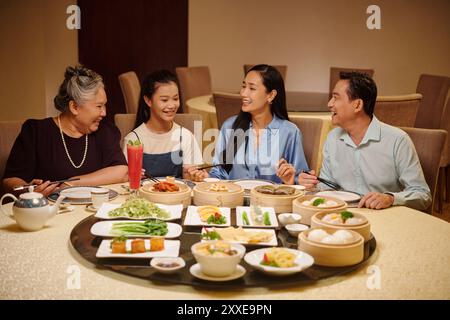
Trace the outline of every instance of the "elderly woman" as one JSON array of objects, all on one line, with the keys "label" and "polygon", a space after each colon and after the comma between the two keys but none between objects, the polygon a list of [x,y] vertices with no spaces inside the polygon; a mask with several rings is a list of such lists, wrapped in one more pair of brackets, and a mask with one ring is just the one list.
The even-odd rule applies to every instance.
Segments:
[{"label": "elderly woman", "polygon": [[106,115],[106,104],[107,100],[102,77],[93,71],[81,66],[66,68],[65,78],[59,89],[58,95],[54,99],[55,108],[62,112],[59,116],[40,120],[27,120],[23,125],[20,133],[13,146],[6,165],[3,183],[6,190],[11,191],[14,187],[28,183],[37,184],[35,191],[48,195],[59,185],[49,182],[70,178],[80,178],[72,185],[102,185],[127,181],[127,164],[119,146],[120,132],[115,126],[102,120]]}]

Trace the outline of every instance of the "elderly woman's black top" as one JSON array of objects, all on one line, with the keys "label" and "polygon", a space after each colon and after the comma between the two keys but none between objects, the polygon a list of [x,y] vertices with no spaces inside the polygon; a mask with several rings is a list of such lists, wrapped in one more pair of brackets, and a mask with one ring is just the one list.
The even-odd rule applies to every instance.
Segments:
[{"label": "elderly woman's black top", "polygon": [[[106,167],[118,165],[128,165],[120,147],[120,133],[117,127],[105,121],[101,121],[98,130],[88,135],[88,149],[84,164],[78,169],[72,166],[65,151],[59,128],[51,117],[40,120],[27,120],[23,125],[21,131],[14,144],[8,159],[5,170],[4,178],[17,177],[28,182],[35,178],[54,181],[90,173]],[[63,134],[70,155],[76,166],[80,164],[84,154],[86,140],[84,136],[76,139]]]}]

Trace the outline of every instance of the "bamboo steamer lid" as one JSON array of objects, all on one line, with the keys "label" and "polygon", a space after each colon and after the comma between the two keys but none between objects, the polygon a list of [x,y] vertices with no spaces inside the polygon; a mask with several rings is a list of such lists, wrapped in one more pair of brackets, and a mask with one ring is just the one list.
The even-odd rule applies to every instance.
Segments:
[{"label": "bamboo steamer lid", "polygon": [[[244,199],[244,191],[242,187],[238,185],[231,182],[206,182],[198,184],[194,187],[193,192],[193,202],[195,206],[211,205],[221,207],[225,207],[234,208],[238,206],[242,206]],[[219,191],[212,191],[215,187],[219,187]],[[224,188],[227,190],[220,190]]]},{"label": "bamboo steamer lid", "polygon": [[292,189],[293,193],[289,195],[275,195],[262,193],[258,191],[263,188],[273,187],[269,186],[257,187],[251,190],[250,195],[250,203],[253,205],[258,205],[264,207],[273,207],[276,213],[292,212],[292,202],[297,198],[303,195],[304,193],[303,191],[289,186],[282,185],[278,186],[273,186],[276,190],[278,188],[283,188]]},{"label": "bamboo steamer lid", "polygon": [[144,198],[152,202],[164,204],[173,205],[182,204],[183,208],[187,208],[191,203],[191,190],[186,184],[175,181],[174,183],[179,187],[179,191],[169,192],[165,192],[155,191],[153,187],[154,182],[148,183],[144,185],[140,188],[140,195]]}]

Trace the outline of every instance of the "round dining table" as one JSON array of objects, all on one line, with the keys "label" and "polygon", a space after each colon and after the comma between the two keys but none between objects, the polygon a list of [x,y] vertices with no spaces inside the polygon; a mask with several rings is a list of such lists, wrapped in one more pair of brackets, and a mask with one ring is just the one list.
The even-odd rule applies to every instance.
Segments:
[{"label": "round dining table", "polygon": [[[184,299],[188,300],[211,299],[254,299],[259,300],[276,299],[450,299],[450,224],[433,216],[405,207],[399,206],[377,211],[366,209],[353,209],[362,214],[370,221],[371,230],[377,241],[376,250],[364,266],[350,273],[302,285],[294,285],[279,289],[262,287],[234,290],[212,290],[197,288],[186,285],[171,285],[160,282],[154,283],[150,280],[131,277],[94,265],[87,261],[73,248],[69,239],[72,229],[82,220],[94,214],[84,205],[76,205],[73,211],[59,214],[49,221],[45,228],[34,232],[23,232],[14,221],[4,215],[0,215],[0,299]],[[126,199],[127,195],[119,195],[112,203],[121,203]],[[120,185],[106,186],[119,192],[123,191]],[[7,212],[12,210],[12,203],[2,206]]]}]

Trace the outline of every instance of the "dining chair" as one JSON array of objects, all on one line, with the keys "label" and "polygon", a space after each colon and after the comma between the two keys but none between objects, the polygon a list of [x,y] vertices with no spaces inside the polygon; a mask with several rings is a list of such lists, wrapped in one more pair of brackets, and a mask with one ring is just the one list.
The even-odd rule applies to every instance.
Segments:
[{"label": "dining chair", "polygon": [[197,66],[195,67],[178,67],[175,69],[179,84],[180,93],[182,102],[182,109],[185,114],[189,112],[186,102],[188,100],[195,97],[212,94],[212,85],[209,67],[205,66]]},{"label": "dining chair", "polygon": [[219,130],[225,121],[225,120],[234,115],[237,115],[241,109],[242,105],[242,98],[239,94],[219,92],[213,92],[213,99],[216,110],[216,114],[218,126]]},{"label": "dining chair", "polygon": [[[271,65],[279,71],[282,77],[284,82],[286,82],[287,66],[288,65]],[[243,69],[244,67],[244,77],[252,67],[256,65],[254,64],[244,64]]]},{"label": "dining chair", "polygon": [[414,127],[415,121],[422,97],[422,95],[415,93],[416,94],[389,96],[377,96],[374,112],[375,116],[381,121],[388,124],[399,127]]},{"label": "dining chair", "polygon": [[340,72],[351,72],[353,71],[365,73],[369,75],[371,77],[373,77],[374,73],[374,69],[367,69],[349,68],[335,67],[331,67],[330,70],[329,94],[329,100],[332,96],[332,92],[337,82],[339,81],[340,77]]},{"label": "dining chair", "polygon": [[130,72],[123,73],[118,76],[119,81],[124,99],[125,102],[126,112],[132,114],[136,114],[138,109],[139,99],[141,87],[138,77],[134,71],[128,71]]},{"label": "dining chair", "polygon": [[[116,114],[114,117],[114,121],[119,130],[121,134],[121,138],[120,143],[122,149],[123,147],[123,141],[124,137],[134,129],[134,125],[136,120],[136,114]],[[202,116],[198,114],[176,114],[174,120],[176,123],[192,132],[194,135],[195,131],[196,123],[197,121],[197,127],[202,121]]]},{"label": "dining chair", "polygon": [[447,131],[447,138],[445,143],[443,152],[442,157],[440,163],[438,183],[438,189],[437,193],[438,195],[439,207],[442,207],[442,202],[450,202],[450,97],[448,100],[441,119],[441,124],[440,128]]},{"label": "dining chair", "polygon": [[317,174],[321,164],[318,163],[319,155],[322,151],[320,147],[320,141],[323,122],[321,119],[301,117],[291,117],[290,121],[297,125],[301,132],[303,138],[302,143],[305,156],[308,166],[311,170],[315,170]]},{"label": "dining chair", "polygon": [[416,149],[423,172],[427,183],[430,189],[432,198],[432,204],[427,210],[428,213],[433,213],[435,203],[439,166],[447,134],[446,130],[434,129],[412,128],[408,127],[401,127],[410,137]]},{"label": "dining chair", "polygon": [[423,98],[416,118],[415,127],[433,129],[439,129],[441,122],[441,116],[443,112],[445,103],[450,87],[450,77],[425,74],[421,74],[419,79],[416,92],[422,94]]},{"label": "dining chair", "polygon": [[[23,121],[0,121],[0,175],[3,180],[6,163],[13,145],[17,137],[20,132]],[[2,182],[0,182],[0,195],[3,195],[4,191]]]}]

